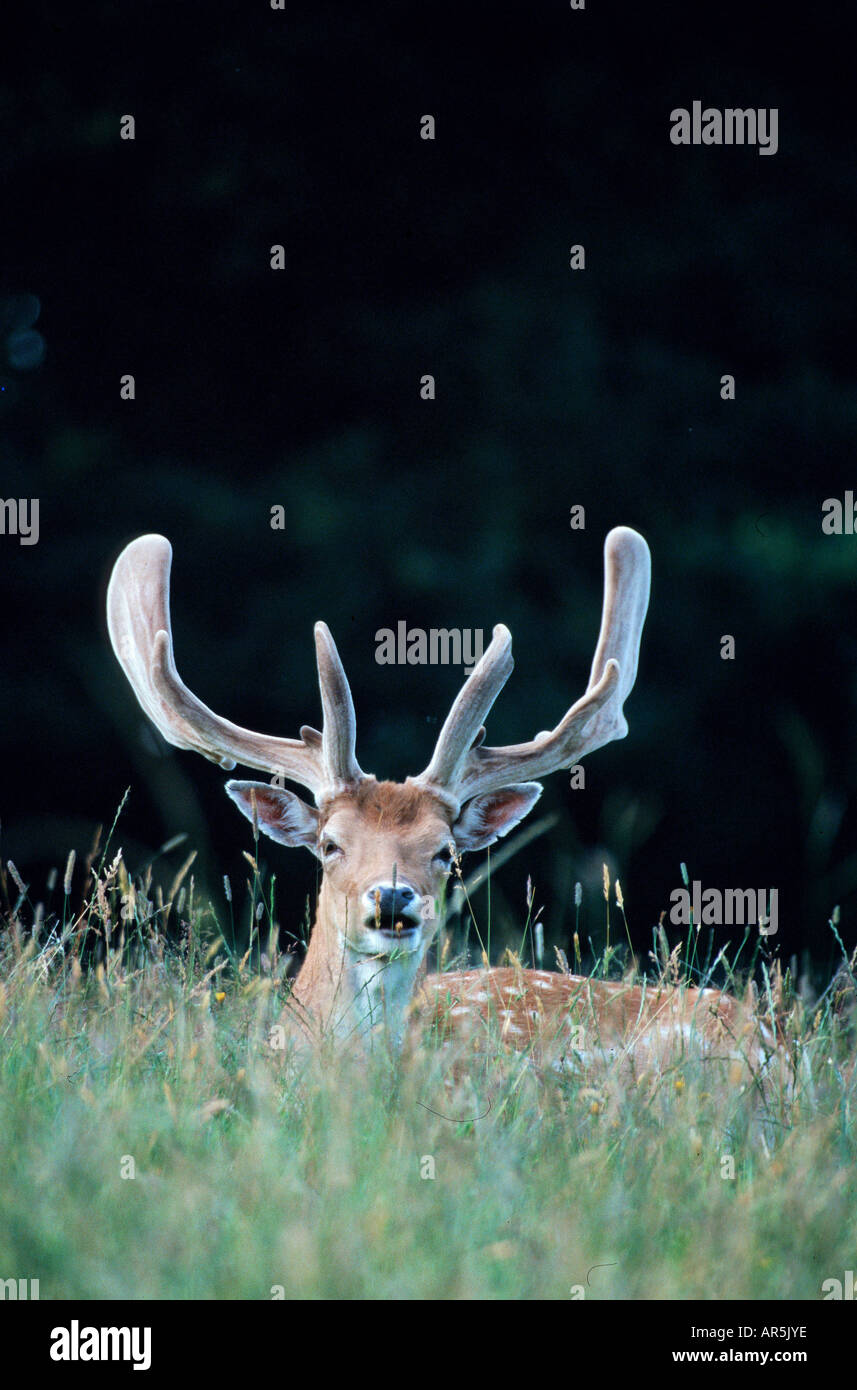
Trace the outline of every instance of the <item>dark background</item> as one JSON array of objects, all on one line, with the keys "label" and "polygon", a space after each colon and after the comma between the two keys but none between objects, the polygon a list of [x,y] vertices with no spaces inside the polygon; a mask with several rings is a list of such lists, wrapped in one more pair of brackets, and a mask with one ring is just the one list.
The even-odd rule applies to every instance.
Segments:
[{"label": "dark background", "polygon": [[[0,847],[41,897],[47,869],[86,849],[131,786],[116,838],[134,867],[180,830],[201,853],[194,870],[222,904],[221,873],[243,882],[249,829],[226,800],[214,765],[158,745],[108,647],[103,611],[108,570],[124,542],[151,529],[172,539],[176,663],[194,692],[233,721],[288,736],[319,718],[311,624],[322,616],[333,629],[355,693],[362,766],[397,779],[422,768],[462,674],[450,668],[377,665],[378,627],[511,627],[518,665],[489,722],[489,742],[517,741],[554,724],[585,686],[600,615],[603,535],[616,523],[638,527],[653,548],[653,594],[626,739],[591,756],[584,792],[553,775],[541,803],[559,822],[499,870],[492,893],[510,930],[521,926],[528,873],[544,906],[548,940],[569,949],[575,879],[586,885],[581,928],[599,940],[601,859],[621,874],[634,940],[644,948],[685,863],[705,887],[779,888],[779,948],[827,969],[835,951],[826,918],[839,902],[846,945],[856,943],[857,537],[822,535],[821,502],[855,485],[853,55],[846,6],[784,13],[781,6],[483,5],[291,5],[277,13],[259,3],[35,5],[9,22],[0,103],[0,496],[40,498],[39,545],[0,535]],[[692,103],[779,108],[779,152],[671,145],[668,113]],[[317,876],[309,854],[272,848],[284,929],[297,930]],[[570,244],[586,245],[586,271],[568,270]],[[188,844],[157,861],[168,883]],[[137,400],[120,401],[119,377],[134,373]],[[737,400],[720,400],[720,376],[736,375]],[[571,505],[586,506],[586,531],[569,530]],[[420,400],[419,377],[436,376],[437,400]],[[436,116],[437,140],[418,138],[422,114]],[[270,270],[271,244],[285,245],[287,270]],[[722,634],[736,636],[737,660],[720,660]],[[136,140],[118,139],[124,113],[136,117]],[[273,505],[286,506],[287,530],[269,528]]]}]

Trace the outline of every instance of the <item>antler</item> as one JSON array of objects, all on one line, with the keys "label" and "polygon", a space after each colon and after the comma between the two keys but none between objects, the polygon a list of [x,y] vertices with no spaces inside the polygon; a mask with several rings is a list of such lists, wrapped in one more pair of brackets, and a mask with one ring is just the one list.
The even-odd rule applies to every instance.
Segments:
[{"label": "antler", "polygon": [[485,733],[482,723],[513,668],[510,633],[501,625],[494,629],[493,640],[459,694],[442,729],[430,765],[413,781],[451,796],[461,805],[472,797],[573,765],[579,758],[613,740],[625,737],[628,730],[622,707],[635,681],[641,636],[649,598],[651,562],[647,542],[635,531],[626,527],[614,528],[605,539],[605,588],[601,627],[587,689],[552,732],[539,733],[531,742],[494,748],[480,746]]},{"label": "antler", "polygon": [[323,622],[315,624],[316,653],[323,713],[323,733],[304,725],[298,740],[277,738],[247,730],[220,717],[198,700],[182,682],[175,667],[169,608],[169,583],[172,549],[165,537],[154,534],[138,537],[125,548],[115,563],[107,593],[107,620],[113,648],[142,708],[168,742],[179,748],[194,751],[230,770],[238,763],[271,774],[276,773],[309,789],[318,802],[365,778],[355,757],[356,721],[349,686],[331,634]]}]

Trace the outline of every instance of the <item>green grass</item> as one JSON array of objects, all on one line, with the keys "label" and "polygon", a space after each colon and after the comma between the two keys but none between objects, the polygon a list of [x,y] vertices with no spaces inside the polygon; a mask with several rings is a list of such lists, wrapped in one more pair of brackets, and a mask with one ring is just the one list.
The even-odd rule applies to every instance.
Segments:
[{"label": "green grass", "polygon": [[[284,996],[284,963],[271,944],[237,957],[178,880],[167,897],[176,944],[165,943],[167,907],[148,902],[151,877],[133,893],[119,858],[92,883],[83,908],[39,915],[36,938],[26,890],[9,880],[10,912],[0,932],[0,1279],[39,1279],[41,1298],[269,1298],[279,1285],[287,1298],[410,1299],[567,1299],[584,1289],[586,1298],[818,1299],[824,1279],[841,1277],[857,1260],[857,1086],[850,1033],[827,995],[816,1011],[791,1009],[789,1029],[802,1034],[803,1063],[792,1093],[767,1097],[730,1081],[729,1066],[688,1054],[638,1086],[616,1075],[539,1078],[525,1058],[489,1049],[450,1092],[440,1054],[428,1045],[396,1065],[389,1057],[291,1059],[268,1045]],[[271,904],[253,882],[253,918],[264,930]],[[85,959],[91,940],[99,942],[100,965]]]}]

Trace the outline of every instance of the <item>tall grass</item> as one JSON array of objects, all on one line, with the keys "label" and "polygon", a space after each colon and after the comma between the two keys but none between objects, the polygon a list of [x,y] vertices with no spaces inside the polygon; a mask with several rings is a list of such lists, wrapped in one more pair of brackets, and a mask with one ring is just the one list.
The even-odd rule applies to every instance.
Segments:
[{"label": "tall grass", "polygon": [[489,1048],[473,1059],[464,1086],[446,1087],[446,1062],[429,1041],[398,1062],[379,1045],[367,1056],[301,1055],[275,1047],[288,965],[275,948],[273,894],[251,859],[249,948],[240,954],[232,945],[232,900],[219,915],[197,900],[187,862],[160,900],[150,870],[133,884],[121,859],[90,855],[83,904],[72,911],[70,891],[53,907],[34,907],[17,870],[5,876],[8,910],[0,935],[0,1279],[39,1279],[41,1298],[670,1298],[819,1298],[823,1281],[856,1266],[857,1222],[854,1043],[846,1007],[854,975],[847,970],[814,1008],[788,1007],[789,1046],[803,1058],[785,1094],[767,1101],[689,1048],[672,1066],[633,1085],[617,1074],[541,1077],[526,1056]]}]

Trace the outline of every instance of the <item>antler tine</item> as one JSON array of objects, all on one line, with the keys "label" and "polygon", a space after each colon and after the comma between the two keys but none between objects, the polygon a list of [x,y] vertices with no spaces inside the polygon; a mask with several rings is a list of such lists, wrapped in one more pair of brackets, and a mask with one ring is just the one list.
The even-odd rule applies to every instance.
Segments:
[{"label": "antler tine", "polygon": [[625,737],[629,729],[622,708],[635,683],[643,627],[649,603],[651,575],[651,558],[648,545],[639,533],[628,527],[616,527],[606,536],[604,550],[605,573],[602,621],[586,694],[600,686],[610,660],[619,664],[616,697],[587,729],[587,752],[613,740]]},{"label": "antler tine", "polygon": [[169,585],[172,549],[166,538],[152,533],[135,539],[122,551],[114,566],[107,593],[107,616],[110,638],[116,655],[143,710],[168,742],[179,748],[194,751],[230,770],[238,763],[270,774],[278,773],[310,790],[318,802],[329,790],[332,778],[327,768],[321,737],[308,728],[299,740],[277,738],[248,730],[220,717],[196,698],[181,680],[175,667],[169,608]]},{"label": "antler tine", "polygon": [[324,622],[317,622],[314,628],[320,691],[323,710],[322,750],[325,764],[331,784],[326,794],[331,795],[344,787],[362,781],[366,775],[356,761],[356,719],[350,688],[332,635]]},{"label": "antler tine", "polygon": [[502,747],[468,746],[462,758],[440,760],[437,751],[429,769],[417,780],[431,783],[461,804],[473,797],[570,766],[584,755],[628,733],[622,707],[635,681],[642,630],[649,599],[651,561],[648,545],[638,533],[624,526],[611,531],[605,541],[605,588],[601,627],[587,689],[552,732],[541,733],[527,743]]},{"label": "antler tine", "polygon": [[484,737],[483,722],[514,668],[511,650],[511,635],[505,625],[498,625],[493,629],[492,641],[460,691],[441,730],[430,764],[418,777],[409,780],[416,784],[445,789],[454,794],[456,785],[475,743]]}]

